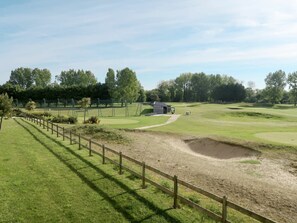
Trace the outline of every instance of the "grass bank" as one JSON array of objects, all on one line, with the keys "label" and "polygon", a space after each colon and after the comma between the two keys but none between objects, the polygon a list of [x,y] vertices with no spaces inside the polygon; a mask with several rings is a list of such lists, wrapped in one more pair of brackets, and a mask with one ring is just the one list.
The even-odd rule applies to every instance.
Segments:
[{"label": "grass bank", "polygon": [[141,189],[139,180],[133,178],[128,174],[118,175],[113,169],[113,165],[102,165],[97,156],[89,157],[86,150],[77,150],[77,146],[72,146],[60,140],[54,140],[48,135],[29,123],[17,119],[17,121],[11,120],[5,121],[3,129],[0,133],[1,143],[0,151],[1,155],[0,170],[0,200],[1,204],[0,219],[4,222],[214,222],[184,205],[179,209],[172,209],[172,199],[150,186],[146,189]]}]

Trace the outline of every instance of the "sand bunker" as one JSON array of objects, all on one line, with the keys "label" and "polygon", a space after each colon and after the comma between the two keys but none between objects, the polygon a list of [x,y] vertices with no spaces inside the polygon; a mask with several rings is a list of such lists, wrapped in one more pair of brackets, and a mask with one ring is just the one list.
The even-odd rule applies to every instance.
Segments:
[{"label": "sand bunker", "polygon": [[186,140],[186,142],[189,146],[192,151],[199,154],[219,159],[244,158],[247,157],[255,156],[259,156],[261,153],[258,151],[245,147],[238,145],[231,144],[224,142],[217,141],[209,138],[198,138],[200,139],[196,139]]}]

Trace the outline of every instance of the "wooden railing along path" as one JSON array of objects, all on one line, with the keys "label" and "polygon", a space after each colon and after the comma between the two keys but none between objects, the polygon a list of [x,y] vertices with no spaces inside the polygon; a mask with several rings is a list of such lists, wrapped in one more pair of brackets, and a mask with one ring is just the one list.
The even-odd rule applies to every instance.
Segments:
[{"label": "wooden railing along path", "polygon": [[[79,149],[84,148],[89,151],[89,155],[95,154],[102,157],[102,164],[105,164],[107,160],[119,167],[119,174],[122,174],[124,169],[142,180],[142,188],[146,188],[146,183],[149,183],[172,197],[173,197],[173,208],[178,208],[178,201],[191,207],[206,215],[216,221],[221,222],[228,223],[232,222],[228,218],[228,208],[235,210],[260,222],[269,223],[276,223],[276,222],[252,211],[242,207],[228,200],[226,196],[220,197],[214,194],[204,190],[196,186],[179,179],[176,175],[172,176],[166,173],[146,164],[124,154],[92,140],[92,139],[82,136],[71,131],[66,133],[65,128],[51,122],[32,115],[26,114],[25,119],[34,123],[56,135],[58,137],[62,136],[63,140],[68,139],[71,144],[78,144]],[[202,206],[179,194],[178,189],[181,184],[184,187],[207,197],[221,204],[221,213],[220,215]],[[161,176],[173,182],[173,190],[170,189],[147,177],[146,170],[149,170],[160,176]],[[123,158],[141,167],[141,174],[123,164]],[[111,153],[119,157],[117,161],[107,156],[107,152]],[[94,146],[101,148],[101,152],[95,151]],[[84,140],[85,143],[81,142]]]}]

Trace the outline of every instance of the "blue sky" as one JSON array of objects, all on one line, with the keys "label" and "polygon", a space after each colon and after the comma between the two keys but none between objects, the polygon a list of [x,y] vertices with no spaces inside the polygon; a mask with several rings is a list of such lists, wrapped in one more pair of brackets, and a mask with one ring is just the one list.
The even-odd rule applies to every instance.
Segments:
[{"label": "blue sky", "polygon": [[225,74],[230,75],[243,82],[254,81],[257,88],[263,88],[265,78],[268,73],[281,69],[287,72],[297,71],[297,0],[250,0],[246,1],[230,0],[185,0],[181,1],[169,0],[117,0],[111,1],[99,0],[0,0],[0,84],[5,83],[9,78],[11,70],[18,67],[47,68],[51,70],[53,77],[70,68],[90,70],[96,75],[98,81],[103,82],[108,68],[116,70],[128,67],[134,70],[145,89],[154,89],[161,80],[175,79],[179,74],[187,72],[204,72],[208,74]]}]

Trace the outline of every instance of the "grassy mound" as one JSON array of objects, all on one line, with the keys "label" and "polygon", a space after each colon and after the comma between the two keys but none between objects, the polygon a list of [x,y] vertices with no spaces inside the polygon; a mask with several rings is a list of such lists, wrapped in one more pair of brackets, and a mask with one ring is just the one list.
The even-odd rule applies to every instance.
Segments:
[{"label": "grassy mound", "polygon": [[76,133],[80,133],[81,134],[90,136],[93,138],[119,144],[128,144],[130,141],[130,139],[124,135],[124,132],[120,130],[112,129],[108,128],[104,128],[97,126],[86,125],[84,126],[78,126],[71,129],[73,131]]},{"label": "grassy mound", "polygon": [[264,113],[256,112],[231,112],[226,115],[228,115],[234,117],[241,117],[239,118],[246,117],[256,118],[267,119],[282,119],[282,117],[280,116]]}]

